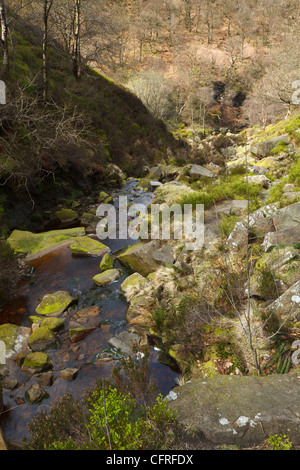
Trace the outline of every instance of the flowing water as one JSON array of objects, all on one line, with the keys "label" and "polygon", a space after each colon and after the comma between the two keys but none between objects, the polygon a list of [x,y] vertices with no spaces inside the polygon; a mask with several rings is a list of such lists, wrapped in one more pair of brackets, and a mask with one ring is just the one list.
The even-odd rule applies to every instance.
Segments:
[{"label": "flowing water", "polygon": [[[70,391],[75,398],[80,399],[88,388],[92,386],[103,376],[110,376],[112,368],[119,356],[114,361],[104,362],[98,359],[99,354],[109,348],[109,339],[127,328],[126,315],[128,304],[121,292],[120,285],[131,272],[117,261],[115,267],[120,268],[122,275],[120,279],[105,287],[97,287],[91,278],[100,272],[99,265],[101,257],[77,257],[72,255],[68,247],[63,247],[31,263],[32,278],[19,286],[17,298],[0,310],[0,324],[8,322],[24,326],[30,326],[28,317],[35,314],[35,310],[41,298],[46,294],[64,290],[77,295],[78,301],[75,308],[77,311],[91,305],[98,305],[101,310],[100,317],[101,326],[79,342],[71,343],[67,329],[59,335],[62,345],[60,349],[48,352],[53,365],[54,381],[52,387],[43,387],[50,396],[39,405],[29,405],[25,399],[25,392],[38,378],[21,372],[20,368],[15,361],[8,361],[10,377],[18,379],[18,388],[12,391],[3,390],[4,409],[0,418],[0,424],[7,441],[21,441],[24,435],[28,435],[27,424],[35,415],[43,410],[47,411],[64,394]],[[166,395],[175,384],[178,373],[177,369],[161,363],[161,353],[152,345],[150,360],[150,369],[158,384],[158,393]],[[130,180],[123,189],[112,194],[115,204],[119,195],[128,195],[128,202],[149,204],[154,196],[150,191],[146,193],[136,189],[136,181]],[[104,241],[113,254],[136,241],[128,240],[108,240]],[[67,382],[60,377],[60,370],[68,367],[79,368],[79,374],[73,382]]]}]

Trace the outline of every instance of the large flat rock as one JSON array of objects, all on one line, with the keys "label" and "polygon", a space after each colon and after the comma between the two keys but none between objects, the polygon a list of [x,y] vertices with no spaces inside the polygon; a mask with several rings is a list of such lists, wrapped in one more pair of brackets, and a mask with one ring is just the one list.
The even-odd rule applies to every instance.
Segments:
[{"label": "large flat rock", "polygon": [[220,444],[237,445],[244,447],[259,445],[269,436],[277,434],[286,434],[295,445],[300,445],[300,403],[299,398],[300,380],[297,376],[281,375],[273,375],[263,377],[249,376],[216,376],[211,379],[193,379],[181,387],[174,389],[169,405],[172,409],[177,411],[178,419],[180,423],[202,433],[212,442]]}]

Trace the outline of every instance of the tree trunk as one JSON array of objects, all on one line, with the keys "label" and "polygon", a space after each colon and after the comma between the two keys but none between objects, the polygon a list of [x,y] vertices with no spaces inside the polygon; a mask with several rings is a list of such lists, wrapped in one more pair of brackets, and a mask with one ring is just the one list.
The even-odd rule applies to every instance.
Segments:
[{"label": "tree trunk", "polygon": [[3,52],[3,56],[2,69],[1,71],[2,75],[6,75],[9,71],[9,62],[8,41],[8,29],[6,15],[6,11],[4,3],[4,0],[0,0],[0,13],[1,35],[1,44]]},{"label": "tree trunk", "polygon": [[81,75],[81,50],[80,43],[81,23],[80,25],[81,19],[81,0],[75,0],[74,24],[74,28],[73,32],[74,36],[73,53],[73,73],[76,79],[80,79]]},{"label": "tree trunk", "polygon": [[43,64],[42,68],[43,82],[43,97],[44,101],[48,101],[49,83],[49,74],[48,51],[48,24],[50,11],[54,0],[44,0],[43,23],[43,35],[42,54],[42,58]]}]

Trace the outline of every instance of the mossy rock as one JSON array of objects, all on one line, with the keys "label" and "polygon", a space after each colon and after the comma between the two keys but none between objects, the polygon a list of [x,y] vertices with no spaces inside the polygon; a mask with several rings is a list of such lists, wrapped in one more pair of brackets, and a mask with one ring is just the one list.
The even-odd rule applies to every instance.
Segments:
[{"label": "mossy rock", "polygon": [[52,294],[46,294],[43,298],[41,302],[36,309],[36,312],[41,315],[58,316],[77,298],[64,291],[58,291]]},{"label": "mossy rock", "polygon": [[74,239],[85,235],[85,230],[82,226],[78,228],[74,228],[45,232],[37,234],[31,232],[25,231],[14,230],[7,241],[16,254],[25,254],[30,259],[34,259],[55,249],[65,243]]},{"label": "mossy rock", "polygon": [[44,319],[43,319],[40,326],[49,328],[52,331],[58,331],[64,328],[64,323],[62,319],[54,317],[48,317]]},{"label": "mossy rock", "polygon": [[148,282],[148,280],[140,274],[138,273],[133,273],[133,274],[129,276],[122,282],[121,287],[123,293],[125,294],[132,289],[142,290],[147,286]]},{"label": "mossy rock", "polygon": [[94,328],[76,327],[78,328],[73,328],[69,330],[69,335],[72,342],[76,342],[82,339],[92,332],[93,330],[94,332]]},{"label": "mossy rock", "polygon": [[0,340],[4,342],[6,347],[6,350],[10,350],[13,349],[17,335],[18,327],[17,325],[6,323],[7,324],[0,325]]},{"label": "mossy rock", "polygon": [[175,360],[179,367],[181,371],[181,372],[185,372],[190,366],[189,362],[187,361],[185,357],[183,357],[182,350],[181,352],[182,346],[179,344],[173,344],[167,353]]},{"label": "mossy rock", "polygon": [[110,270],[108,269],[113,269],[115,261],[115,259],[108,253],[106,253],[103,257],[100,263],[100,269],[103,271]]},{"label": "mossy rock", "polygon": [[78,213],[72,209],[63,209],[56,212],[56,215],[59,219],[61,223],[71,222],[77,219],[78,217]]},{"label": "mossy rock", "polygon": [[99,201],[103,201],[102,202],[110,196],[104,191],[101,191],[99,194]]},{"label": "mossy rock", "polygon": [[37,373],[38,373],[51,369],[52,367],[51,361],[48,355],[42,352],[33,352],[26,356],[26,357],[23,362],[22,368],[22,372]]},{"label": "mossy rock", "polygon": [[33,352],[41,352],[46,351],[52,349],[56,349],[59,347],[59,343],[58,339],[49,328],[45,327],[39,327],[31,334],[28,340],[28,344],[30,348]]},{"label": "mossy rock", "polygon": [[118,255],[118,259],[123,263],[131,268],[135,271],[146,277],[149,274],[155,271],[160,268],[160,264],[153,259],[152,254],[161,246],[157,240],[154,240],[147,243],[141,242],[133,245],[128,248],[122,253]]},{"label": "mossy rock", "polygon": [[28,319],[31,325],[35,323],[40,324],[42,322],[43,318],[43,317],[38,316],[34,315],[30,316],[29,315]]},{"label": "mossy rock", "polygon": [[100,256],[109,251],[108,247],[97,240],[92,239],[94,238],[86,237],[79,237],[70,245],[70,249],[72,253],[77,255],[92,256]]},{"label": "mossy rock", "polygon": [[120,270],[118,269],[108,269],[102,273],[98,274],[95,276],[93,278],[94,283],[99,286],[103,286],[107,285],[116,280],[119,279],[120,275]]}]

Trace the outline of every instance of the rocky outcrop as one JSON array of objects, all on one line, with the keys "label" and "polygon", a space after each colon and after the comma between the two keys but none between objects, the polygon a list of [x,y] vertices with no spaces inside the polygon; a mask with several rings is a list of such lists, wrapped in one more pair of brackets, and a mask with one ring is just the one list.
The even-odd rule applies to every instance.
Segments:
[{"label": "rocky outcrop", "polygon": [[265,309],[267,315],[272,315],[277,317],[280,321],[285,323],[292,324],[300,321],[300,280],[292,286],[287,290],[277,299]]},{"label": "rocky outcrop", "polygon": [[279,144],[282,142],[288,144],[289,142],[287,135],[280,135],[264,141],[258,143],[254,145],[250,148],[250,152],[259,158],[263,158],[268,156],[271,151]]},{"label": "rocky outcrop", "polygon": [[192,429],[196,432],[203,433],[206,438],[212,442],[220,444],[237,445],[244,447],[259,445],[269,436],[277,434],[286,434],[295,446],[300,444],[299,427],[300,423],[299,378],[295,376],[282,375],[278,376],[274,374],[266,377],[244,376],[216,376],[211,379],[194,379],[182,386],[174,389],[169,405],[172,410],[176,411],[179,423]]},{"label": "rocky outcrop", "polygon": [[122,253],[118,255],[118,259],[123,263],[142,275],[146,277],[149,274],[157,270],[161,266],[153,259],[152,255],[156,250],[160,248],[160,244],[158,240],[154,240],[147,243],[141,242],[129,247]]}]

